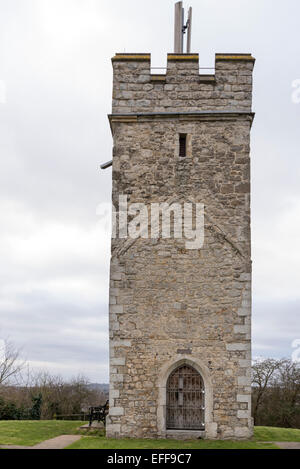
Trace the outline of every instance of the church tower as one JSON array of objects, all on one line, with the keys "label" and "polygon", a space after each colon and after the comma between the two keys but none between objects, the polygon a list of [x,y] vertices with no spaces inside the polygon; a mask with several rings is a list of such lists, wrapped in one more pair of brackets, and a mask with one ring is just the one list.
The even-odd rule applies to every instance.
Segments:
[{"label": "church tower", "polygon": [[[167,69],[164,75],[151,74],[151,54],[121,53],[113,57],[113,93],[112,112],[109,117],[113,138],[112,176],[113,180],[112,200],[117,212],[116,235],[112,236],[111,255],[109,322],[110,338],[110,371],[109,412],[106,429],[108,437],[182,438],[249,438],[252,434],[251,403],[251,251],[250,226],[250,131],[254,115],[252,111],[252,73],[255,61],[251,54],[215,54],[215,74],[199,75],[199,56],[194,53],[182,53],[182,43],[167,59]],[[180,215],[180,208],[198,205],[203,217],[202,236],[199,244],[187,243],[186,237],[175,236],[175,214]],[[150,207],[170,208],[172,223],[169,237],[153,228]],[[131,236],[121,221],[130,223],[138,211],[149,214],[140,236]],[[192,220],[195,229],[196,214]]]}]

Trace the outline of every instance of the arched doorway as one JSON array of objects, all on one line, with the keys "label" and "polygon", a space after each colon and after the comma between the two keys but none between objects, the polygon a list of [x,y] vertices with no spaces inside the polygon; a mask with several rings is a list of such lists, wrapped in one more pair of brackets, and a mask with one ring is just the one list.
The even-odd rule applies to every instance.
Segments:
[{"label": "arched doorway", "polygon": [[166,425],[167,429],[186,430],[205,430],[205,390],[203,380],[199,372],[189,365],[183,364],[174,370],[170,375],[167,382],[166,391]]}]

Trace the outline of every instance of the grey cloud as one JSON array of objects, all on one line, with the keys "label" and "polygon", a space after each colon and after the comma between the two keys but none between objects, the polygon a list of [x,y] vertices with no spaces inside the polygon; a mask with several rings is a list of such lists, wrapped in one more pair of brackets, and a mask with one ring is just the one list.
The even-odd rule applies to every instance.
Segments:
[{"label": "grey cloud", "polygon": [[[3,209],[0,221],[0,330],[24,347],[27,358],[36,365],[41,362],[52,371],[58,370],[67,376],[80,369],[85,369],[92,381],[107,381],[107,300],[109,243],[101,231],[98,244],[88,230],[96,230],[97,223],[96,208],[99,202],[109,203],[111,199],[111,170],[100,172],[99,164],[110,159],[112,142],[107,116],[111,108],[112,81],[111,56],[116,52],[152,52],[152,66],[166,66],[166,52],[172,52],[173,0],[148,2],[137,0],[125,1],[63,0],[0,0],[0,79],[6,82],[7,102],[0,105],[0,202]],[[200,66],[213,67],[215,52],[252,52],[257,59],[254,77],[254,108],[256,116],[252,132],[252,209],[254,281],[254,353],[268,355],[288,355],[293,334],[297,335],[299,292],[295,278],[296,265],[291,260],[293,250],[300,251],[295,241],[288,246],[287,237],[279,234],[276,238],[276,249],[270,254],[267,249],[267,241],[292,207],[291,199],[300,201],[299,176],[299,128],[300,106],[291,103],[292,81],[300,77],[299,1],[249,0],[187,2],[194,7],[193,50],[200,53]],[[42,248],[43,226],[50,233],[54,225],[66,227],[61,240],[57,245],[47,238]],[[71,229],[80,231],[80,243],[71,250],[64,249]],[[38,241],[36,249],[24,241],[36,232]],[[95,246],[95,255],[84,248],[92,239]],[[289,222],[289,230],[298,233],[296,219]],[[289,297],[291,301],[278,300],[278,294]],[[83,318],[91,318],[94,323],[79,323]],[[293,276],[294,282],[286,282],[287,276]],[[94,335],[97,329],[102,339]]]}]

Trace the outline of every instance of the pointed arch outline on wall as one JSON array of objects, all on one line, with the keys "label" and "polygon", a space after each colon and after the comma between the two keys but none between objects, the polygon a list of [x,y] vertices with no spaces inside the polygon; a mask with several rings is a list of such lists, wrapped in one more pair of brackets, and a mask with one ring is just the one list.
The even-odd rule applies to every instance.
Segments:
[{"label": "pointed arch outline on wall", "polygon": [[[177,355],[174,359],[170,360],[163,365],[158,376],[158,395],[157,418],[158,433],[162,436],[165,436],[170,431],[166,429],[166,410],[167,388],[167,382],[171,373],[179,367],[183,365],[188,365],[194,368],[201,376],[204,382],[205,394],[205,433],[211,436],[212,430],[214,434],[216,430],[213,424],[213,392],[211,376],[209,369],[197,358],[186,355],[188,356]],[[185,432],[190,432],[190,430],[186,430]]]}]

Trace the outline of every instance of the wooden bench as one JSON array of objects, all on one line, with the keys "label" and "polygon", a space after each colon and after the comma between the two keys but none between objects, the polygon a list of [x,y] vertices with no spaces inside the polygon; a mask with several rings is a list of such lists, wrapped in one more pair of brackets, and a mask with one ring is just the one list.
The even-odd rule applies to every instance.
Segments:
[{"label": "wooden bench", "polygon": [[90,414],[89,415],[89,427],[91,427],[93,421],[97,421],[99,424],[100,420],[102,423],[103,421],[104,427],[106,422],[106,417],[108,413],[109,409],[109,401],[107,400],[104,406],[90,407],[89,410]]}]

